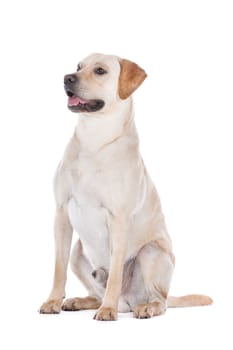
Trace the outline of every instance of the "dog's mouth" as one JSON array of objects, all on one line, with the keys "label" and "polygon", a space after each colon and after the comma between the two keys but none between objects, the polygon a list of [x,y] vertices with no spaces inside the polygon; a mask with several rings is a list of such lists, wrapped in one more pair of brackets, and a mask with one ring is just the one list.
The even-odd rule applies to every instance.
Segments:
[{"label": "dog's mouth", "polygon": [[66,93],[68,97],[68,107],[71,111],[76,112],[94,112],[98,111],[103,108],[104,104],[104,101],[99,99],[94,99],[88,100],[81,98],[73,93],[72,91],[68,90],[66,90]]}]

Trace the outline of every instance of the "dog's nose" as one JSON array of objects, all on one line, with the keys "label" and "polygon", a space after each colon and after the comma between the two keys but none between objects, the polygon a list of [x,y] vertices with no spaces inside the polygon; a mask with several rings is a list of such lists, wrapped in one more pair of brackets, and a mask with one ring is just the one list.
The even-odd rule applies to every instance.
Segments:
[{"label": "dog's nose", "polygon": [[68,74],[70,75],[65,75],[64,80],[64,85],[68,85],[73,84],[77,81],[77,79],[76,75],[72,74]]}]

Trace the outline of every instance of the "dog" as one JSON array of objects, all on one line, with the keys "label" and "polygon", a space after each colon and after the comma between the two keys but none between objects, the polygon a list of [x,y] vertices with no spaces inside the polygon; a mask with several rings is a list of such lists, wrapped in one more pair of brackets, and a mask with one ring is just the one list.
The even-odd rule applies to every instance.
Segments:
[{"label": "dog", "polygon": [[[139,151],[139,141],[134,121],[134,114],[132,94],[142,83],[147,76],[144,70],[135,63],[112,55],[92,54],[78,64],[77,71],[64,77],[64,86],[68,99],[68,108],[75,113],[80,113],[78,124],[55,174],[54,187],[56,209],[54,229],[55,235],[55,268],[53,286],[48,299],[40,308],[40,313],[53,314],[64,310],[71,311],[87,309],[96,309],[95,320],[116,320],[118,312],[133,312],[134,317],[141,319],[163,314],[167,307],[208,305],[212,303],[212,299],[204,295],[189,295],[181,297],[169,297],[168,293],[175,263],[171,240],[168,233],[158,194],[145,166]],[[87,297],[67,299],[64,303],[67,266],[71,254],[71,269],[89,292]],[[70,255],[73,231],[78,231],[79,238]]]}]

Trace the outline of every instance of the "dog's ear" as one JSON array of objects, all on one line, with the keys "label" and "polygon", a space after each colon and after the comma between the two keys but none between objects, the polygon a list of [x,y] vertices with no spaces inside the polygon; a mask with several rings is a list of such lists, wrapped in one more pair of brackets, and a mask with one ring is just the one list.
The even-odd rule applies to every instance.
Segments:
[{"label": "dog's ear", "polygon": [[125,59],[121,59],[120,62],[121,71],[120,72],[119,82],[118,89],[119,97],[122,99],[126,99],[137,89],[147,76],[146,72],[135,63]]}]

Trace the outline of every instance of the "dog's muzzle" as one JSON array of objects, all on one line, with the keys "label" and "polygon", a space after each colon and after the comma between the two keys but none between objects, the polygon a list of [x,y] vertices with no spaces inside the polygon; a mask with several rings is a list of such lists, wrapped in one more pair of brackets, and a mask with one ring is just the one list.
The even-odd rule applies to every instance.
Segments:
[{"label": "dog's muzzle", "polygon": [[76,112],[94,112],[98,111],[104,107],[104,101],[99,99],[95,99],[87,100],[79,96],[77,91],[78,89],[77,83],[78,85],[78,77],[74,74],[69,74],[64,76],[64,88],[66,93],[68,97],[68,107],[71,111]]}]

